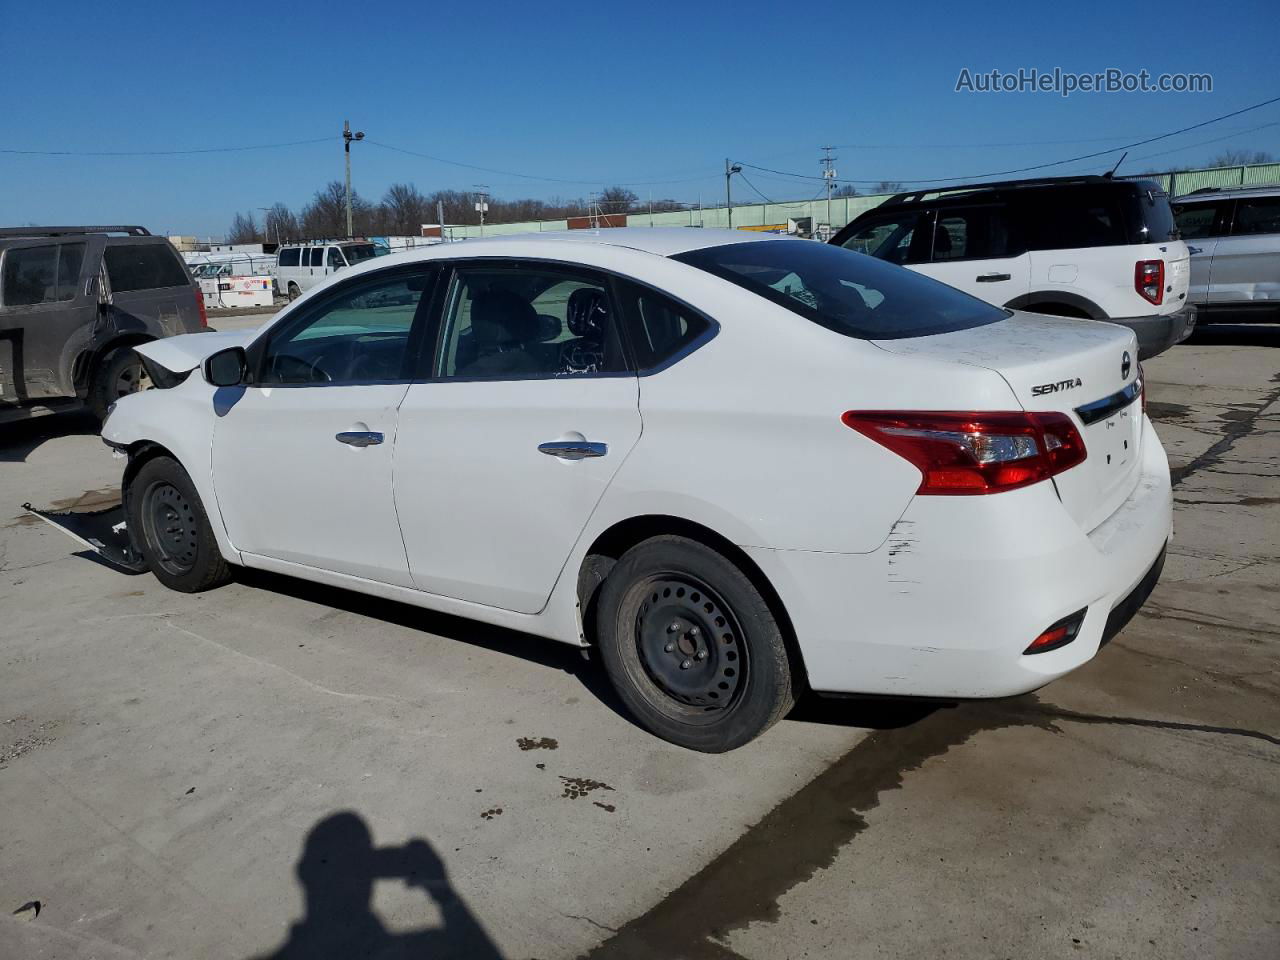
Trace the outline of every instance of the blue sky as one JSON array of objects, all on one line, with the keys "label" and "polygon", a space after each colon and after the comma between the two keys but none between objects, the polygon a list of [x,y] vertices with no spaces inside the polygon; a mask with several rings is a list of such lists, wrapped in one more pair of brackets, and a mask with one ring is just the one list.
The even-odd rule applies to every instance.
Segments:
[{"label": "blue sky", "polygon": [[[429,3],[332,2],[205,4],[166,2],[20,3],[0,0],[0,59],[7,79],[1,149],[89,151],[200,149],[331,137],[327,142],[264,150],[184,156],[35,156],[0,153],[0,223],[138,221],[158,232],[219,235],[234,213],[282,201],[297,208],[323,183],[342,177],[341,123],[345,117],[377,143],[515,173],[583,182],[563,183],[466,169],[362,143],[352,148],[356,190],[376,200],[391,182],[411,181],[424,191],[488,184],[497,196],[577,197],[611,183],[628,182],[640,196],[712,203],[722,197],[724,157],[817,176],[819,144],[838,144],[840,175],[859,180],[966,177],[1090,152],[1165,132],[1280,95],[1273,31],[1243,27],[1275,22],[1275,3],[1235,3],[1227,15],[1179,0],[1130,12],[1115,4],[986,4],[970,13],[952,3],[901,5],[740,3]],[[1208,94],[955,93],[959,72],[1055,67],[1078,72],[1119,69],[1213,74],[1214,90]],[[1135,151],[1122,171],[1199,162],[1227,146],[1280,152],[1280,103]],[[773,200],[807,198],[821,185],[748,170],[752,184]],[[1105,158],[1045,172],[1101,170]],[[755,196],[741,183],[735,197]]]}]

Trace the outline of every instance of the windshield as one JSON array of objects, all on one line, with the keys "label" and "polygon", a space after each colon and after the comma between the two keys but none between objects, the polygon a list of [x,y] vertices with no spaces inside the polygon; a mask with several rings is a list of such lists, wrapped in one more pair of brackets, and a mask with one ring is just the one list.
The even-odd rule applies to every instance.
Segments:
[{"label": "windshield", "polygon": [[372,259],[378,255],[378,249],[373,243],[366,244],[344,245],[341,249],[349,265],[353,265],[367,260]]},{"label": "windshield", "polygon": [[770,240],[711,247],[682,254],[673,258],[721,277],[836,332],[859,339],[896,339],[945,333],[993,323],[1008,317],[1007,312],[910,270],[832,245],[806,240]]}]

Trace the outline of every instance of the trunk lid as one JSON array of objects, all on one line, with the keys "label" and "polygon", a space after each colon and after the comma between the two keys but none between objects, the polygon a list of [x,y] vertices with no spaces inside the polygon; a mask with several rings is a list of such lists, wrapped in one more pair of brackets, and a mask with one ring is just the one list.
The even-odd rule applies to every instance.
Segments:
[{"label": "trunk lid", "polygon": [[1008,384],[1016,401],[1010,409],[1063,412],[1072,418],[1084,441],[1087,454],[1085,461],[1052,478],[1062,503],[1084,531],[1093,530],[1122,504],[1138,482],[1142,418],[1138,394],[1138,351],[1134,334],[1126,328],[1102,322],[1015,313],[1005,321],[942,335],[871,342],[890,353],[969,364],[997,372]]}]

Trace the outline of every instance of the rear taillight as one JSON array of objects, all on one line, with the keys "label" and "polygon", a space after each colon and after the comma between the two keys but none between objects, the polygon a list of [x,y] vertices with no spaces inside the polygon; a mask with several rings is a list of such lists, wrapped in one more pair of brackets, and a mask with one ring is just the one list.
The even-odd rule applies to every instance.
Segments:
[{"label": "rear taillight", "polygon": [[1042,653],[1057,649],[1070,643],[1076,638],[1088,608],[1084,608],[1069,616],[1057,621],[1044,631],[1023,651],[1024,655]]},{"label": "rear taillight", "polygon": [[200,324],[201,328],[208,328],[208,320],[207,311],[203,294],[201,289],[198,285],[195,289],[195,294]]},{"label": "rear taillight", "polygon": [[1135,263],[1135,276],[1134,283],[1136,292],[1153,305],[1159,305],[1163,303],[1165,270],[1163,260],[1146,260]]},{"label": "rear taillight", "polygon": [[1063,413],[1000,412],[996,413],[919,411],[850,411],[842,415],[842,422],[909,461],[921,471],[922,479],[917,492],[922,495],[977,495],[1015,489],[1047,479],[1086,460],[1084,443],[1072,420]]}]

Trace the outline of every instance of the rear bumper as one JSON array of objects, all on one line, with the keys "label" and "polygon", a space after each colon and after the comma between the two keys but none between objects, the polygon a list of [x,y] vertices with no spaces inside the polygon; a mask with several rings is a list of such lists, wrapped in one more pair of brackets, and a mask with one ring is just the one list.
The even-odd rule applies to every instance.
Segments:
[{"label": "rear bumper", "polygon": [[[811,686],[819,692],[960,698],[1012,696],[1038,688],[1087,662],[1135,613],[1157,582],[1172,524],[1172,500],[1167,459],[1151,425],[1144,419],[1142,472],[1131,495],[1106,521],[1087,534],[1066,514],[1051,482],[987,497],[916,497],[881,548],[863,555],[746,548],[777,589],[794,625]],[[1022,653],[1047,626],[1086,607],[1086,615],[1073,642],[1042,654]]]},{"label": "rear bumper", "polygon": [[1138,341],[1140,361],[1156,356],[1190,336],[1196,324],[1196,306],[1188,304],[1173,313],[1151,316],[1109,318],[1108,322],[1124,326],[1134,331]]}]

